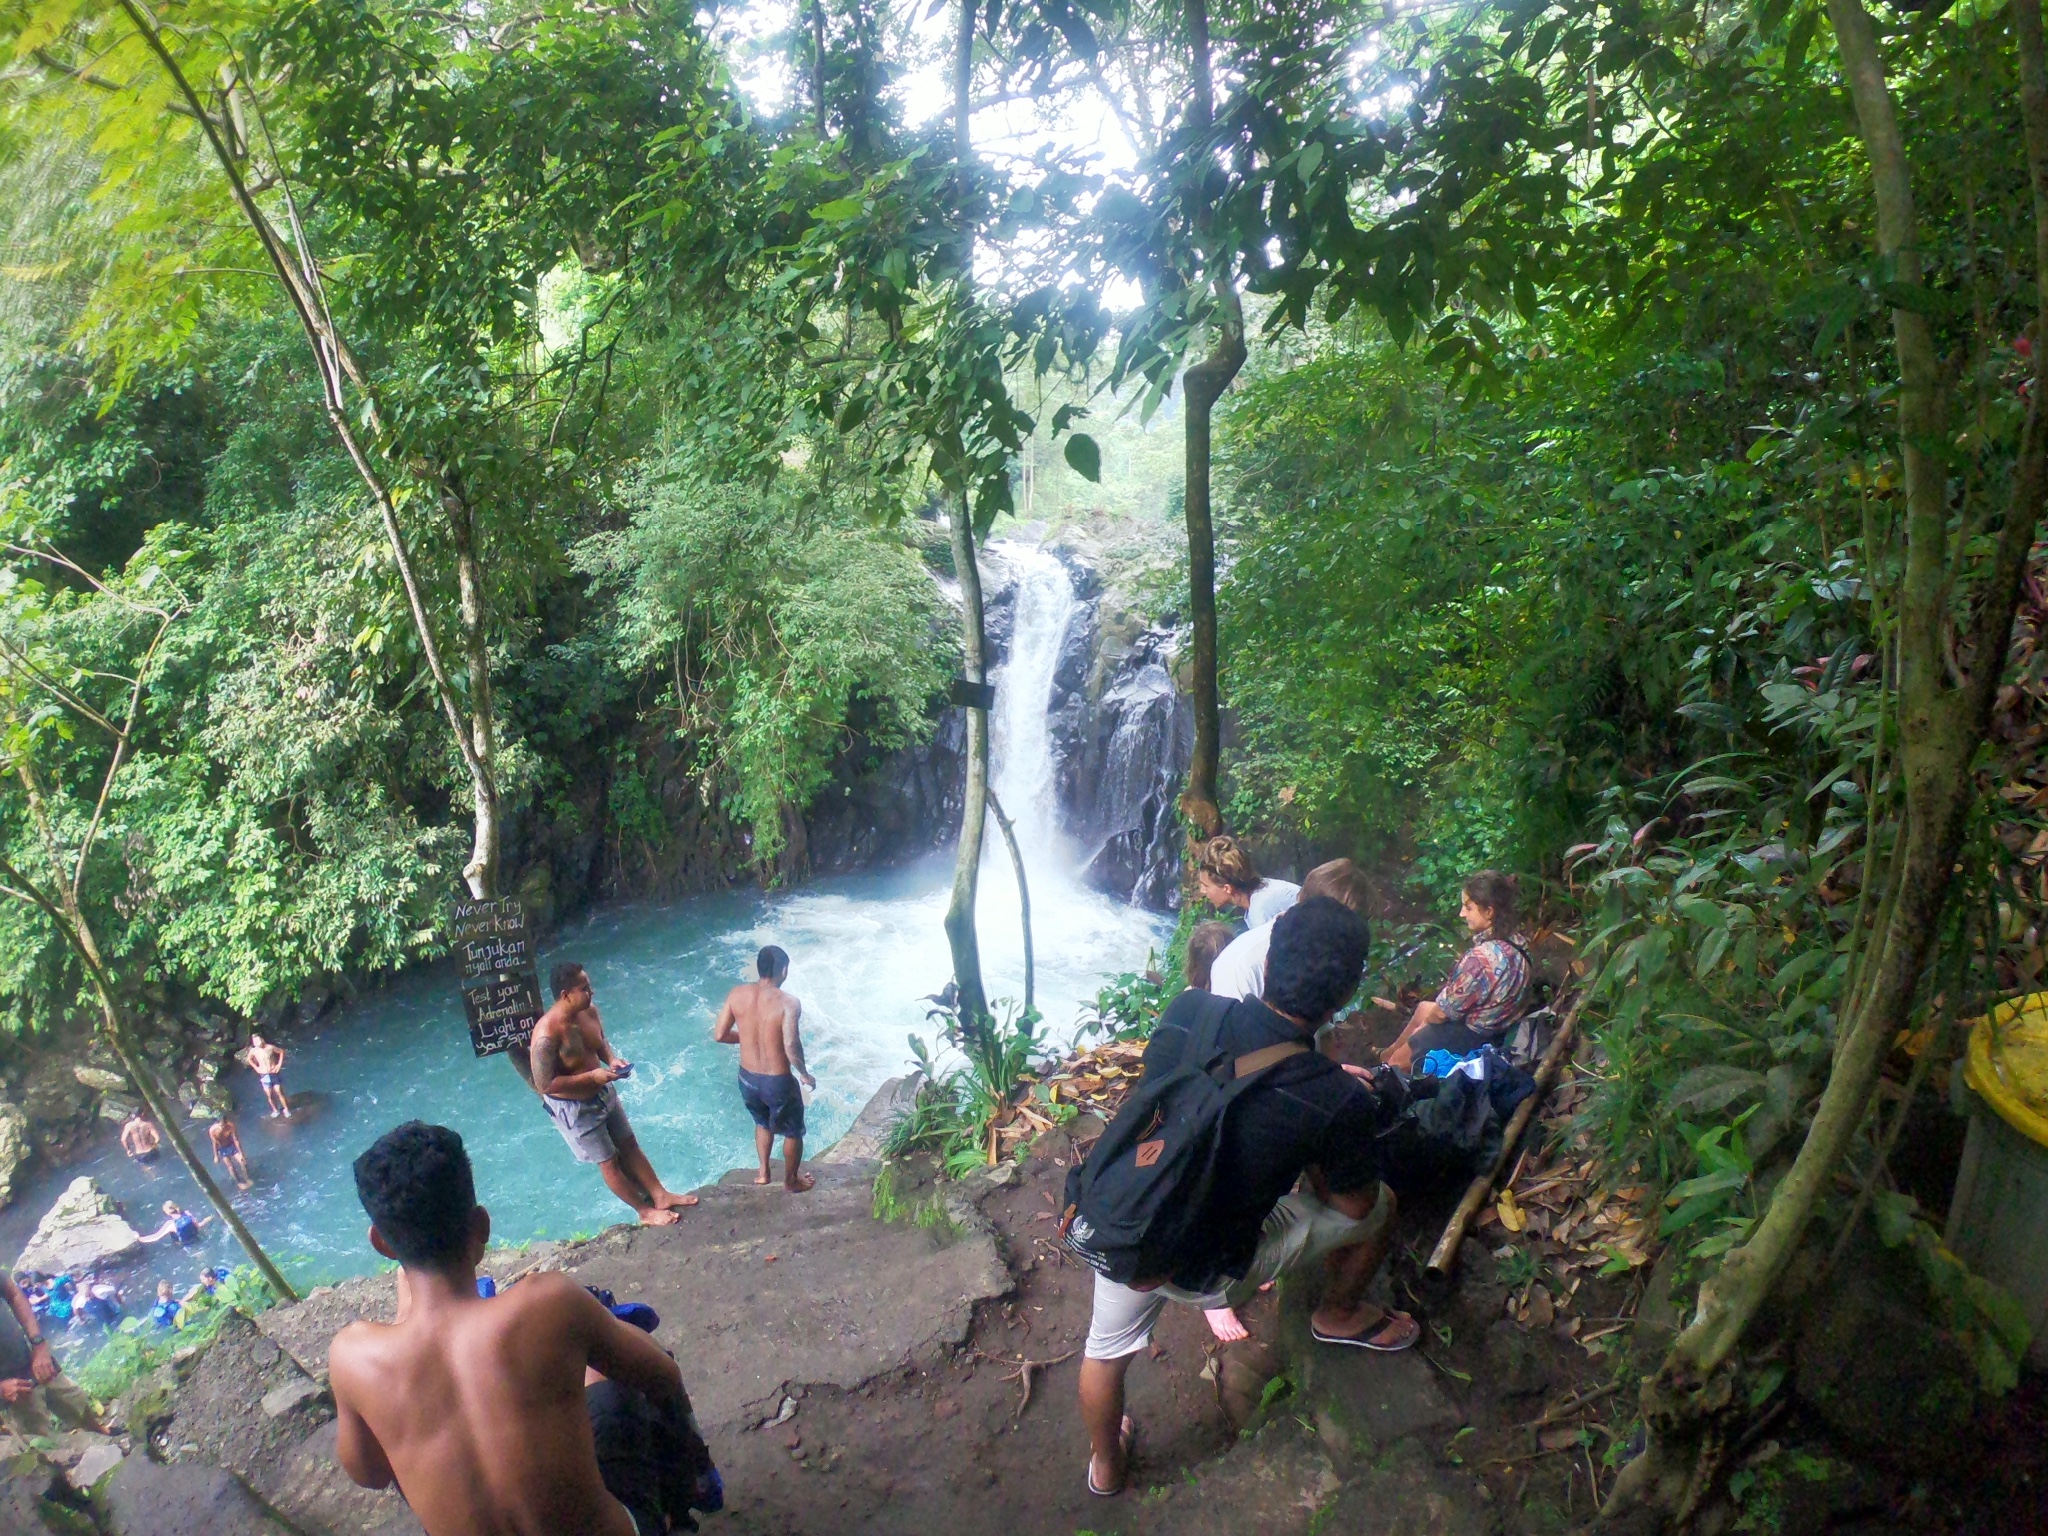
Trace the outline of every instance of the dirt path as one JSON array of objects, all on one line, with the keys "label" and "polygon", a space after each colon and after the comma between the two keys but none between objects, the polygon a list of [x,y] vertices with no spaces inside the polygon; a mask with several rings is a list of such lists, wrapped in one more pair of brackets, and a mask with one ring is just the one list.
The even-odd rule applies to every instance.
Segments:
[{"label": "dirt path", "polygon": [[[1556,1530],[1589,1508],[1588,1457],[1520,1427],[1565,1395],[1604,1383],[1606,1366],[1572,1342],[1502,1320],[1507,1293],[1476,1246],[1473,1276],[1448,1300],[1414,1295],[1412,1258],[1396,1258],[1380,1296],[1428,1312],[1428,1348],[1394,1358],[1315,1346],[1306,1337],[1307,1290],[1286,1284],[1247,1309],[1253,1341],[1221,1349],[1194,1310],[1169,1306],[1150,1351],[1130,1372],[1130,1409],[1140,1425],[1132,1488],[1115,1500],[1089,1495],[1075,1386],[1093,1279],[1054,1246],[1052,1213],[1074,1149],[1063,1130],[1042,1138],[1021,1163],[964,1186],[900,1185],[876,1220],[870,1163],[826,1167],[810,1196],[722,1183],[675,1229],[616,1228],[587,1243],[492,1257],[501,1284],[529,1265],[559,1268],[661,1312],[660,1341],[676,1353],[729,1490],[728,1511],[705,1526],[747,1536],[841,1536],[850,1533],[1146,1536],[1150,1532],[1426,1531],[1451,1536]],[[102,1525],[125,1536],[224,1530],[328,1536],[409,1536],[419,1528],[398,1496],[355,1489],[334,1466],[332,1408],[322,1381],[326,1341],[350,1317],[390,1315],[391,1280],[355,1281],[231,1329],[157,1402],[129,1405],[154,1450],[116,1472]],[[1403,1217],[1407,1245],[1425,1251],[1441,1217],[1419,1209]]]}]

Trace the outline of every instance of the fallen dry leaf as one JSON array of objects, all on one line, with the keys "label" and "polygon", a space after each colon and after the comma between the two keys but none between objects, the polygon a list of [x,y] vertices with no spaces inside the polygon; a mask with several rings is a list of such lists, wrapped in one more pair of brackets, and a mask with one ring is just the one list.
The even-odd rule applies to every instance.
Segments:
[{"label": "fallen dry leaf", "polygon": [[1501,1223],[1509,1232],[1520,1233],[1527,1229],[1528,1221],[1526,1215],[1516,1200],[1512,1190],[1503,1189],[1496,1203],[1496,1209]]}]

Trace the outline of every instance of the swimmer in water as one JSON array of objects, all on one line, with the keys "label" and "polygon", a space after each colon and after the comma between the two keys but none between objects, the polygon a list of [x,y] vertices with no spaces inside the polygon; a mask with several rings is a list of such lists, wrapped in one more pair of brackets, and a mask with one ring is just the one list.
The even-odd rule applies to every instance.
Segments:
[{"label": "swimmer in water", "polygon": [[160,1133],[139,1107],[123,1124],[120,1134],[121,1145],[126,1153],[137,1163],[147,1166],[156,1163],[160,1154]]},{"label": "swimmer in water", "polygon": [[204,1225],[211,1221],[212,1217],[200,1218],[185,1210],[174,1201],[166,1200],[161,1208],[166,1219],[156,1230],[141,1237],[142,1243],[154,1243],[168,1237],[174,1238],[182,1247],[198,1240]]},{"label": "swimmer in water", "polygon": [[239,1188],[245,1191],[253,1187],[237,1129],[232,1120],[224,1116],[212,1123],[208,1131],[214,1162],[223,1165],[235,1180]]}]

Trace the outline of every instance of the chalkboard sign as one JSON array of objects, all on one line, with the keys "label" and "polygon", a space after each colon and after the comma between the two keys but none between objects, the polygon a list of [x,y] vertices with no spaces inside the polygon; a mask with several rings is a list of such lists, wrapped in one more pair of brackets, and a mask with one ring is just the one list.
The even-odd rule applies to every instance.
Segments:
[{"label": "chalkboard sign", "polygon": [[450,935],[458,966],[459,983],[474,1053],[479,1057],[527,1047],[534,1026],[543,1010],[530,925],[522,903],[514,897],[491,899],[464,898],[454,905]]}]

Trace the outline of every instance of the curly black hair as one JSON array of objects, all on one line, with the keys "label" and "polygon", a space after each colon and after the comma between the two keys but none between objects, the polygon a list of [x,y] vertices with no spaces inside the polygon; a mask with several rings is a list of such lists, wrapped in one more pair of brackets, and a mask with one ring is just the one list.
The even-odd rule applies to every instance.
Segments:
[{"label": "curly black hair", "polygon": [[1277,1010],[1320,1026],[1351,998],[1361,982],[1371,940],[1365,917],[1329,896],[1310,896],[1297,901],[1275,920],[1267,957],[1264,1001]]},{"label": "curly black hair", "polygon": [[476,1201],[472,1167],[460,1136],[451,1129],[414,1120],[390,1130],[354,1161],[354,1177],[359,1198],[375,1227],[403,1265],[413,1268],[439,1268],[462,1255]]}]

